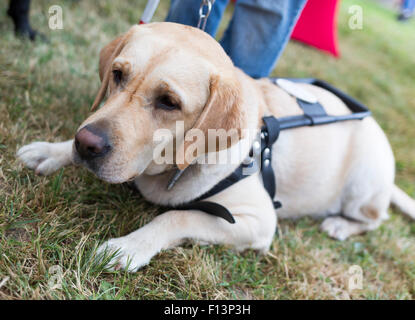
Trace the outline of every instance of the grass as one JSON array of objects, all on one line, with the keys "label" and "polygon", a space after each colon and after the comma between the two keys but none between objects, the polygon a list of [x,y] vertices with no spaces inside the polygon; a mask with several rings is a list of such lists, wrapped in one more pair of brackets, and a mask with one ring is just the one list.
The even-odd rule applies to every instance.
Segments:
[{"label": "grass", "polygon": [[[302,299],[413,299],[415,295],[415,224],[391,211],[391,219],[376,230],[343,242],[334,241],[318,231],[319,222],[304,218],[296,222],[280,221],[280,235],[276,236],[269,254],[261,257],[251,250],[239,255],[223,246],[187,246],[163,252],[155,257],[148,266],[133,274],[121,271],[105,272],[101,266],[94,265],[90,258],[97,246],[107,238],[124,235],[140,227],[162,211],[122,186],[104,184],[83,169],[67,168],[49,177],[38,177],[15,160],[15,153],[18,147],[35,140],[62,141],[70,138],[83,119],[87,116],[99,83],[97,70],[98,54],[104,44],[136,22],[146,1],[55,1],[63,7],[64,30],[50,31],[47,26],[49,1],[32,2],[32,23],[49,37],[50,43],[31,43],[14,39],[11,21],[5,16],[7,2],[0,3],[0,138],[0,285],[0,299]],[[298,43],[290,43],[273,74],[291,77],[315,77],[329,81],[367,104],[389,137],[396,156],[397,183],[415,197],[415,43],[414,39],[415,21],[402,24],[395,21],[395,14],[370,1],[344,0],[341,6],[339,20],[339,36],[342,58],[336,59]],[[348,7],[353,4],[362,4],[364,15],[364,30],[349,30],[348,25]],[[363,289],[347,291],[348,268],[358,264],[363,270]],[[57,274],[54,266],[59,266],[62,276],[61,288],[49,289]],[[161,22],[168,8],[168,1],[163,1],[154,19]],[[228,9],[226,21],[232,13]]]}]

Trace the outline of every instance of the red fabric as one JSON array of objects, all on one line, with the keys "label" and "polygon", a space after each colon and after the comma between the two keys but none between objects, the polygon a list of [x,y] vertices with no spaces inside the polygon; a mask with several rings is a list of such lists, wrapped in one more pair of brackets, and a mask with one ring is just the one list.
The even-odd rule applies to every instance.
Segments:
[{"label": "red fabric", "polygon": [[338,47],[337,34],[337,18],[338,8],[340,1],[338,0],[308,0],[294,29],[291,38],[305,43],[329,53],[337,57],[340,55]]}]

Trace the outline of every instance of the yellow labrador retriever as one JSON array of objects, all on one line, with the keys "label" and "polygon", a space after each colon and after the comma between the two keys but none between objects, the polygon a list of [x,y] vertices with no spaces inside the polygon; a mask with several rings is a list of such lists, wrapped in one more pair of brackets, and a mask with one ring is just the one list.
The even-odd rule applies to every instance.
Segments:
[{"label": "yellow labrador retriever", "polygon": [[[39,174],[47,175],[70,163],[85,165],[101,179],[110,183],[133,181],[145,198],[157,204],[173,206],[193,200],[205,193],[236,169],[251,149],[253,138],[240,134],[236,143],[227,145],[224,149],[206,149],[201,158],[209,154],[236,153],[239,161],[222,164],[193,164],[192,159],[170,164],[157,162],[155,151],[154,135],[158,129],[168,130],[176,141],[194,127],[205,133],[210,129],[247,129],[258,132],[265,114],[280,117],[303,113],[293,97],[267,79],[254,80],[235,67],[218,43],[207,34],[195,28],[171,23],[154,23],[134,27],[110,43],[100,53],[99,71],[102,85],[92,107],[96,109],[107,94],[107,101],[81,125],[74,140],[58,143],[36,142],[22,147],[17,154],[20,160]],[[415,202],[394,184],[394,157],[387,139],[373,118],[369,117],[359,121],[351,121],[321,126],[317,128],[305,127],[282,132],[273,149],[273,168],[278,181],[278,190],[275,199],[271,199],[264,188],[259,174],[254,174],[208,199],[224,206],[233,214],[236,223],[231,224],[224,220],[197,210],[171,210],[157,217],[147,225],[123,237],[108,240],[99,250],[120,250],[110,265],[126,268],[133,271],[149,263],[150,259],[160,251],[178,245],[187,239],[205,243],[233,245],[238,251],[250,248],[265,252],[269,249],[276,227],[277,217],[272,200],[280,200],[284,206],[277,211],[280,218],[296,218],[304,216],[325,217],[321,229],[340,241],[353,235],[377,228],[388,216],[388,208],[391,202],[411,217],[415,219]],[[329,92],[311,85],[300,85],[316,96],[329,114],[338,115],[350,112],[341,100]],[[176,166],[186,171],[172,190],[165,190]],[[184,124],[181,132],[177,132],[176,124],[179,120]],[[181,139],[185,151],[189,146],[189,141]]]}]

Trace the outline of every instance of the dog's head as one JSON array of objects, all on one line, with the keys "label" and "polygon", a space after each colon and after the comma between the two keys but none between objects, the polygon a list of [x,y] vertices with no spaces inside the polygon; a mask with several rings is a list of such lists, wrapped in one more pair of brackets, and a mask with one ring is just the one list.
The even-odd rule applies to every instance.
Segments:
[{"label": "dog's head", "polygon": [[[163,172],[170,168],[170,164],[155,164],[164,151],[155,152],[154,134],[159,129],[169,130],[176,147],[180,145],[186,155],[190,145],[195,142],[185,136],[190,130],[196,128],[207,136],[208,129],[236,129],[239,134],[245,123],[246,119],[241,107],[240,88],[233,64],[218,43],[207,34],[195,28],[172,23],[155,23],[147,25],[134,26],[128,32],[109,43],[100,53],[99,71],[102,85],[91,109],[98,110],[83,122],[76,135],[74,146],[74,162],[84,165],[95,173],[99,178],[112,183],[120,183],[130,180],[143,173],[154,174]],[[174,162],[181,170],[192,162],[192,157],[174,156]],[[183,121],[183,132],[176,132],[176,121]],[[206,141],[205,153],[219,151],[207,148],[208,144]],[[97,109],[106,94],[108,96],[105,103]],[[227,148],[233,143],[227,143]],[[187,138],[180,139],[182,135]]]}]

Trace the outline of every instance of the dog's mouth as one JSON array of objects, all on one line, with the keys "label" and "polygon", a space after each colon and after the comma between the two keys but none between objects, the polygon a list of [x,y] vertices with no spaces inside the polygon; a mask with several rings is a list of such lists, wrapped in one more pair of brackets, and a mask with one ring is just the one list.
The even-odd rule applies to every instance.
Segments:
[{"label": "dog's mouth", "polygon": [[106,160],[102,159],[89,159],[91,160],[82,159],[76,149],[74,144],[72,152],[72,161],[74,165],[79,166],[85,167],[89,171],[99,178],[99,179],[109,183],[121,183],[129,181],[133,177],[126,179],[120,179],[121,175],[116,173],[114,169],[110,170],[105,170],[106,166]]},{"label": "dog's mouth", "polygon": [[109,155],[108,157],[95,159],[83,159],[77,151],[75,145],[73,145],[72,154],[72,163],[77,166],[82,166],[99,178],[99,179],[112,184],[119,184],[133,181],[143,173],[149,165],[149,162],[144,162],[147,165],[142,165],[144,161],[140,161],[141,165],[137,165],[137,163],[129,163],[118,157],[114,159]]}]

